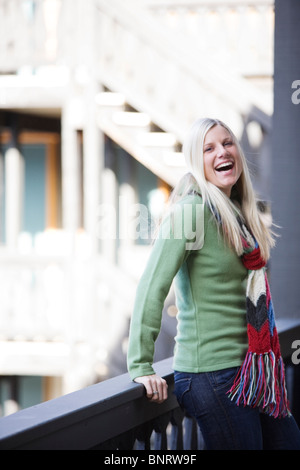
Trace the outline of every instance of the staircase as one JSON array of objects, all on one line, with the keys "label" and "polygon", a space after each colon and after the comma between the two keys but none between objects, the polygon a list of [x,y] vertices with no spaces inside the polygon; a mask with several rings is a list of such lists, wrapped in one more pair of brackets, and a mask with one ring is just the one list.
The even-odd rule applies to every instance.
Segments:
[{"label": "staircase", "polygon": [[246,124],[255,120],[262,128],[269,127],[269,117],[272,113],[272,101],[269,93],[263,91],[229,67],[212,62],[210,55],[198,48],[189,36],[168,28],[152,14],[138,2],[131,0],[130,2],[97,0],[96,4],[97,46],[97,77],[107,90],[98,95],[98,123],[100,128],[143,164],[160,177],[173,186],[184,171],[184,161],[180,150],[185,133],[193,121],[199,117],[216,117],[228,123],[241,140]]},{"label": "staircase", "polygon": [[[270,131],[270,117],[272,113],[272,92],[274,16],[274,0],[236,0],[222,1],[192,0],[187,3],[179,0],[90,0],[37,0],[25,3],[18,9],[18,0],[0,1],[0,16],[5,19],[0,34],[0,68],[2,73],[27,69],[29,64],[36,69],[25,88],[19,84],[18,72],[12,88],[5,85],[0,91],[0,105],[9,108],[42,108],[50,113],[57,112],[62,108],[66,95],[63,88],[70,80],[76,82],[82,71],[103,89],[97,97],[98,109],[97,121],[100,128],[154,173],[173,186],[184,171],[183,157],[180,151],[185,134],[192,122],[199,117],[217,117],[227,122],[252,153],[261,154],[256,143]],[[84,101],[84,80],[75,84],[78,93],[77,102]],[[253,127],[248,127],[253,121],[258,124],[253,140]],[[42,92],[47,83],[47,93]]]}]

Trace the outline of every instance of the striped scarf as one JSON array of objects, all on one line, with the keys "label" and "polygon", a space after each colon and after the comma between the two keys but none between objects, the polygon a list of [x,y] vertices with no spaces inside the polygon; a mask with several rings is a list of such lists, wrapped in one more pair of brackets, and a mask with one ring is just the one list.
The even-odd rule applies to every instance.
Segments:
[{"label": "striped scarf", "polygon": [[238,405],[242,404],[257,407],[262,411],[274,417],[284,417],[290,415],[286,391],[284,368],[283,360],[281,356],[277,330],[275,324],[273,306],[267,276],[265,270],[265,262],[261,256],[260,249],[256,241],[242,223],[244,253],[241,259],[244,265],[248,270],[248,277],[246,293],[246,308],[248,343],[248,350],[244,361],[235,379],[233,386],[228,392],[230,398]]}]

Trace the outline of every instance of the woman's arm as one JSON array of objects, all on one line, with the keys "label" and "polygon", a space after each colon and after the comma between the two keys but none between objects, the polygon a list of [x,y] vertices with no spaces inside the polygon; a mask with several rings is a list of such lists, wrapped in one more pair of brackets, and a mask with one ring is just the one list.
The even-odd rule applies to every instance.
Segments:
[{"label": "woman's arm", "polygon": [[198,197],[193,195],[183,199],[182,204],[178,205],[178,209],[173,217],[166,218],[162,224],[160,233],[152,249],[147,265],[138,285],[133,313],[131,320],[127,359],[128,369],[132,380],[139,379],[145,386],[147,390],[147,395],[157,402],[157,397],[152,397],[152,385],[159,384],[159,400],[163,399],[166,393],[166,386],[161,378],[156,383],[157,377],[152,366],[155,342],[160,330],[163,307],[173,279],[182,264],[190,254],[191,245],[199,220],[201,224],[200,233],[203,228],[203,220],[197,207],[201,204],[203,210],[202,200]]}]

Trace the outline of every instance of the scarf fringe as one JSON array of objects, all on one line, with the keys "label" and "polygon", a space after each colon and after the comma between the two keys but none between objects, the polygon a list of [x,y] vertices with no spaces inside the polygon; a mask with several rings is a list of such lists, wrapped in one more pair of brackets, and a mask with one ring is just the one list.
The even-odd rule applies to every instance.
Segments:
[{"label": "scarf fringe", "polygon": [[228,392],[230,398],[238,405],[243,404],[244,406],[259,407],[262,412],[274,417],[285,417],[291,415],[288,404],[284,372],[284,366],[282,358],[276,359],[275,354],[271,351],[261,354],[248,351],[245,360],[238,373],[232,387]]}]

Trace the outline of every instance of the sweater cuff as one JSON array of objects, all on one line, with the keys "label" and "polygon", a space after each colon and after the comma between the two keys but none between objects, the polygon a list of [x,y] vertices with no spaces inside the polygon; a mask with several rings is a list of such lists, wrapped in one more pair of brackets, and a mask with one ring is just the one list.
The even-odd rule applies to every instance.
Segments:
[{"label": "sweater cuff", "polygon": [[136,368],[132,368],[129,370],[129,374],[132,381],[134,381],[136,378],[144,376],[151,375],[155,374],[155,373],[154,369],[150,366],[148,366],[148,367],[144,365]]}]

